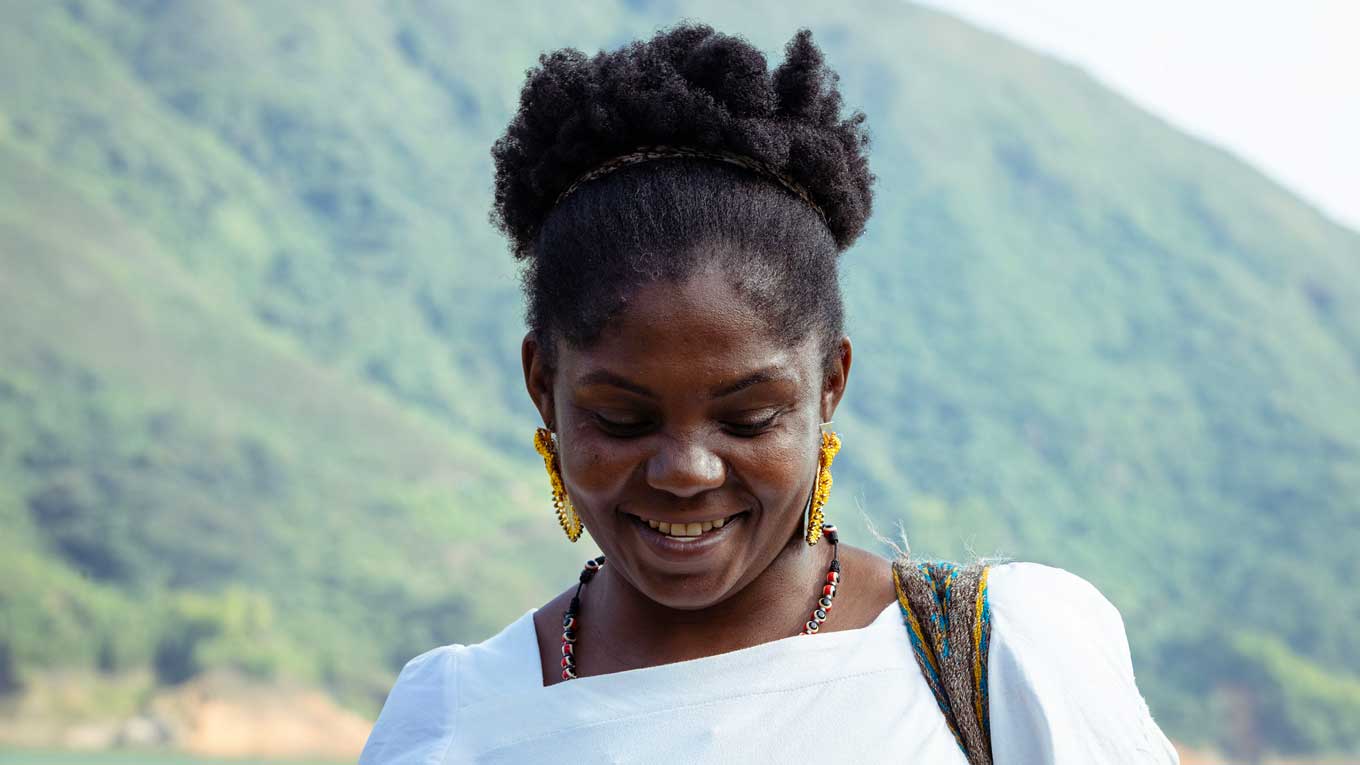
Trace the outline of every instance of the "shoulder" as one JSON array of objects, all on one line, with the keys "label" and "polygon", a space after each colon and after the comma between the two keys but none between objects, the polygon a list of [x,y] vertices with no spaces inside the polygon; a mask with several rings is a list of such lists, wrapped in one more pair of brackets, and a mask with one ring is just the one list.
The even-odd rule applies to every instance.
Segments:
[{"label": "shoulder", "polygon": [[452,644],[430,650],[408,661],[400,673],[388,696],[360,757],[360,765],[423,765],[437,761],[436,754],[443,751],[451,740],[455,713],[458,707],[458,669],[460,656],[467,646]]},{"label": "shoulder", "polygon": [[548,684],[555,684],[560,681],[555,672],[549,672],[542,664],[542,657],[558,656],[562,624],[561,620],[564,612],[568,607],[575,587],[566,590],[535,610],[532,622],[539,659],[538,669],[541,683],[544,676]]},{"label": "shoulder", "polygon": [[1117,608],[1089,581],[1067,570],[1037,563],[1013,562],[990,567],[987,583],[987,597],[992,615],[994,629],[1005,629],[1015,638],[1039,637],[1036,633],[1046,635],[1060,627],[1081,627],[1088,632],[1094,631],[1121,644],[1127,654],[1123,619]]},{"label": "shoulder", "polygon": [[426,651],[406,663],[393,686],[364,748],[360,761],[361,765],[425,765],[438,761],[453,740],[459,710],[489,697],[542,683],[532,620],[533,611],[529,611],[491,638],[476,644],[451,644]]},{"label": "shoulder", "polygon": [[840,587],[836,596],[837,617],[826,624],[833,626],[823,631],[831,632],[865,627],[873,623],[882,615],[886,608],[896,603],[896,595],[892,575],[892,561],[873,552],[842,543],[839,550],[841,570],[844,586]]},{"label": "shoulder", "polygon": [[993,747],[998,765],[1008,762],[1178,762],[1175,750],[1154,722],[1135,681],[1124,622],[1117,608],[1090,581],[1063,569],[1022,561],[992,566],[987,578],[987,600],[992,621],[988,665],[989,704]]},{"label": "shoulder", "polygon": [[987,582],[987,600],[991,622],[990,664],[997,665],[1006,675],[1003,680],[1022,679],[1026,689],[1032,690],[1050,680],[1044,672],[1055,664],[1071,667],[1080,662],[1099,672],[1099,679],[1106,684],[1133,685],[1134,678],[1125,625],[1118,609],[1089,581],[1070,571],[1037,563],[1017,562],[990,567]]}]

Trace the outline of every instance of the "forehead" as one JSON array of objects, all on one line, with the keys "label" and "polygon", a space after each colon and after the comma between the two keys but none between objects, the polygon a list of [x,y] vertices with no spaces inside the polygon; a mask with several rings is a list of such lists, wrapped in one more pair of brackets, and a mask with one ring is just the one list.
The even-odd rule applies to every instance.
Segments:
[{"label": "forehead", "polygon": [[706,268],[678,281],[657,281],[639,286],[628,297],[622,309],[610,319],[596,341],[584,348],[562,347],[559,367],[571,378],[602,368],[630,377],[645,378],[653,384],[670,382],[687,386],[715,386],[758,369],[776,368],[783,374],[803,382],[815,365],[812,338],[791,346],[772,331],[767,320],[732,284],[730,279],[720,268]]}]

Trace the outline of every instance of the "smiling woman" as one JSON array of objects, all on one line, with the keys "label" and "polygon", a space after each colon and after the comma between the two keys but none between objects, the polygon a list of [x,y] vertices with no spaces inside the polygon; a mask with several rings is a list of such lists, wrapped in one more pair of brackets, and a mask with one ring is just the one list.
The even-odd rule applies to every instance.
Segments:
[{"label": "smiling woman", "polygon": [[969,565],[889,559],[845,544],[822,516],[839,439],[827,429],[846,390],[853,352],[844,332],[836,263],[864,229],[873,202],[863,112],[841,120],[837,81],[805,29],[796,35],[773,74],[750,43],[697,24],[684,24],[590,59],[571,48],[544,55],[524,86],[518,113],[493,150],[497,169],[495,218],[523,262],[529,329],[521,347],[526,389],[545,426],[537,435],[564,530],[572,541],[585,528],[605,555],[587,562],[579,582],[482,643],[439,647],[407,663],[362,755],[362,763],[661,761],[903,760],[936,763],[1175,762],[1175,755],[1136,690],[1120,614],[1090,585],[1073,574],[1036,564]]},{"label": "smiling woman", "polygon": [[[633,646],[658,650],[655,656],[638,656],[639,667],[671,660],[663,636],[675,634],[668,613],[688,620],[693,611],[721,604],[755,621],[776,616],[758,603],[782,604],[786,612],[765,627],[770,640],[783,635],[806,611],[805,599],[778,598],[775,592],[793,577],[814,582],[829,563],[829,551],[799,545],[801,510],[816,476],[820,422],[828,421],[843,390],[850,359],[849,342],[839,343],[833,379],[823,377],[818,336],[791,345],[775,339],[718,266],[707,266],[679,282],[637,286],[630,302],[588,348],[562,347],[551,371],[540,362],[545,353],[532,337],[524,344],[528,388],[550,428],[557,432],[562,474],[573,504],[619,576],[601,576],[595,591],[626,584],[629,597],[648,612],[610,632]],[[885,568],[877,598],[863,609],[875,614],[894,598]],[[710,627],[759,637],[759,626],[719,623]],[[688,639],[672,649],[691,657],[700,644],[715,645],[716,635],[697,644]],[[587,662],[598,646],[583,645]],[[704,533],[704,522],[724,524]],[[600,657],[610,667],[614,653]]]}]

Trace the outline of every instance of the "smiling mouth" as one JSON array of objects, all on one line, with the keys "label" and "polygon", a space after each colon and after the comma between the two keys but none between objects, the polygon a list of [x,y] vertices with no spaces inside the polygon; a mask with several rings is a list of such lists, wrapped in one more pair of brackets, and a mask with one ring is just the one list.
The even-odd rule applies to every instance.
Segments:
[{"label": "smiling mouth", "polygon": [[723,517],[699,521],[680,523],[673,523],[655,520],[633,515],[636,521],[665,536],[669,539],[680,541],[685,541],[701,538],[705,535],[720,530],[735,520],[746,514],[746,510]]}]

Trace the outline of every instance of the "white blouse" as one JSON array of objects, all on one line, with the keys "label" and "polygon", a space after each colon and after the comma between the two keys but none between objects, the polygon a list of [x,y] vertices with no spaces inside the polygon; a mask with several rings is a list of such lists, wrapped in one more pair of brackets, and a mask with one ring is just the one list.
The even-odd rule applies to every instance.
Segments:
[{"label": "white blouse", "polygon": [[[709,657],[579,679],[544,687],[532,609],[484,643],[438,647],[411,660],[401,672],[364,749],[359,765],[441,765],[448,763],[644,762],[649,763],[905,762],[966,765],[966,759],[947,726],[915,660],[898,605],[893,602],[868,627],[782,639]],[[1177,753],[1153,720],[1136,686],[1122,618],[1112,604],[1087,581],[1064,570],[1031,563],[1012,563],[992,567],[988,588],[992,625],[988,664],[991,737],[995,765],[1178,763]]]}]

